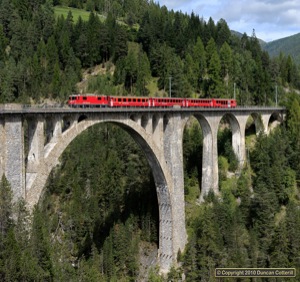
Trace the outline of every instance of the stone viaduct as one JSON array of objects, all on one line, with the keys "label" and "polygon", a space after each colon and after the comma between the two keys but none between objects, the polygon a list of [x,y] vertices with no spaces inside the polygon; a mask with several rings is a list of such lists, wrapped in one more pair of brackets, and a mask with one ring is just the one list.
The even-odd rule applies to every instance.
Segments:
[{"label": "stone viaduct", "polygon": [[[190,117],[194,116],[200,124],[203,132],[203,141],[202,180],[200,201],[211,189],[218,194],[218,167],[217,134],[221,119],[226,116],[232,131],[232,144],[241,168],[245,161],[245,131],[248,118],[252,116],[255,122],[257,132],[261,130],[268,133],[271,116],[280,122],[283,118],[285,110],[281,108],[247,108],[225,109],[179,109],[175,108],[167,109],[83,109],[57,108],[13,108],[9,105],[4,105],[0,110],[0,174],[5,174],[11,185],[13,192],[14,200],[23,197],[31,209],[42,197],[47,179],[51,171],[59,162],[59,158],[71,141],[88,128],[98,123],[115,123],[128,132],[141,147],[148,161],[153,173],[157,192],[159,211],[159,260],[161,271],[166,272],[176,261],[178,250],[184,251],[187,240],[185,217],[183,159],[182,141],[184,128]],[[28,137],[24,142],[24,130],[28,130]]]}]

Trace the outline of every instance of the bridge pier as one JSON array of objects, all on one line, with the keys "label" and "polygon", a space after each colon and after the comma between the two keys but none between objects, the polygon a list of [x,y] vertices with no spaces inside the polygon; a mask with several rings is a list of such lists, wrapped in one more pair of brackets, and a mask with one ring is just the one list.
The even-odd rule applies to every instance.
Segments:
[{"label": "bridge pier", "polygon": [[15,115],[11,116],[5,116],[4,133],[4,150],[3,154],[4,160],[4,168],[3,170],[9,183],[10,183],[13,194],[13,200],[16,201],[21,198],[25,198],[25,170],[24,147],[24,139],[22,117],[19,115]]},{"label": "bridge pier", "polygon": [[238,169],[241,170],[243,167],[245,163],[245,156],[246,152],[245,141],[245,135],[246,125],[248,118],[249,117],[243,115],[237,114],[235,117],[231,116],[229,116],[232,132],[232,142],[233,150],[236,156],[238,161],[239,167]]},{"label": "bridge pier", "polygon": [[38,170],[40,165],[44,158],[44,122],[43,118],[39,116],[36,120],[28,119],[28,141],[29,145],[27,161],[27,165],[26,172],[29,173],[37,173]]},{"label": "bridge pier", "polygon": [[185,225],[185,212],[184,189],[183,153],[182,147],[183,135],[183,128],[184,130],[182,119],[180,113],[170,115],[164,119],[164,154],[167,165],[170,172],[173,184],[172,202],[173,234],[173,262],[176,261],[177,253],[179,250],[183,251],[185,247],[187,241],[187,237]]},{"label": "bridge pier", "polygon": [[44,145],[45,141],[44,132],[44,118],[41,116],[39,116],[35,119],[27,119],[28,127],[28,152],[26,168],[26,177],[25,181],[26,197],[27,199],[27,194],[31,186],[39,171],[44,164]]},{"label": "bridge pier", "polygon": [[219,192],[218,181],[219,178],[218,173],[218,163],[217,140],[217,136],[219,124],[222,116],[218,115],[209,115],[205,116],[196,116],[196,117],[200,124],[202,129],[203,135],[203,148],[202,171],[202,175],[201,192],[199,200],[200,202],[204,202],[204,197],[210,192],[208,191],[212,191],[216,194],[220,193]]}]

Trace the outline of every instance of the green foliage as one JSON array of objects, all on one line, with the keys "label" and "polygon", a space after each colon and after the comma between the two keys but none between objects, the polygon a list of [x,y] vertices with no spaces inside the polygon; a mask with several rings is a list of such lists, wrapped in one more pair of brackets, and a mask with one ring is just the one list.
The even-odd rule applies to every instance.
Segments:
[{"label": "green foliage", "polygon": [[124,84],[126,91],[130,93],[130,95],[136,94],[138,96],[147,96],[148,92],[147,93],[146,85],[150,77],[150,64],[147,56],[141,49],[139,45],[135,44],[129,44],[128,49],[128,53],[126,57],[120,59],[117,63],[115,74],[115,80],[117,84]]},{"label": "green foliage", "polygon": [[0,233],[1,237],[5,236],[6,233],[12,225],[12,211],[13,213],[12,206],[12,193],[9,182],[8,181],[4,175],[3,174],[1,179],[0,186]]},{"label": "green foliage", "polygon": [[194,119],[190,121],[190,125],[185,128],[183,138],[183,158],[184,164],[185,190],[185,194],[188,195],[192,191],[194,186],[196,186],[198,191],[199,191],[201,181],[202,169],[202,139],[203,141],[202,131],[198,121]]},{"label": "green foliage", "polygon": [[[158,228],[157,224],[158,210],[157,198],[153,181],[150,177],[150,171],[139,149],[130,137],[117,127],[109,125],[98,125],[85,132],[73,142],[62,157],[61,171],[62,175],[54,172],[51,177],[49,189],[49,195],[45,198],[44,205],[47,209],[43,212],[48,219],[50,232],[56,239],[52,241],[53,248],[62,251],[53,252],[52,256],[54,273],[68,273],[69,277],[81,277],[85,279],[96,277],[105,281],[109,279],[113,281],[122,277],[136,278],[138,274],[138,259],[139,243],[141,239],[156,243],[158,239]],[[70,261],[82,267],[73,270]],[[58,259],[64,261],[63,265],[56,264]],[[88,147],[83,158],[80,153]],[[100,263],[100,268],[95,267],[96,260]],[[59,207],[58,217],[55,211]],[[64,243],[61,247],[61,239]]]},{"label": "green foliage", "polygon": [[[230,129],[226,127],[225,129],[219,131],[218,134],[218,152],[219,156],[223,156],[227,159],[229,166],[229,170],[233,172],[237,170],[238,166],[238,161],[236,156],[233,150],[232,143],[232,134]],[[224,165],[224,160],[223,163]]]},{"label": "green foliage", "polygon": [[148,281],[151,282],[162,282],[164,281],[162,277],[158,274],[159,270],[160,269],[157,269],[151,268],[149,274]]},{"label": "green foliage", "polygon": [[218,159],[219,176],[219,181],[223,181],[226,180],[227,176],[227,173],[229,169],[229,165],[227,159],[223,156],[219,156]]},{"label": "green foliage", "polygon": [[[273,105],[275,84],[281,87],[300,87],[300,71],[291,57],[280,55],[276,58],[269,58],[268,54],[262,51],[254,31],[250,38],[245,34],[240,38],[233,36],[225,20],[221,19],[216,23],[211,18],[206,22],[196,14],[189,15],[178,12],[170,11],[156,3],[143,0],[133,0],[124,2],[95,0],[55,0],[53,4],[66,5],[53,8],[51,0],[28,4],[23,1],[10,2],[6,0],[0,4],[0,57],[1,63],[0,102],[27,102],[31,98],[37,102],[45,98],[52,98],[64,102],[69,94],[77,91],[76,84],[81,78],[81,67],[87,68],[108,62],[117,64],[114,84],[121,90],[116,94],[149,95],[147,85],[153,75],[158,80],[158,87],[165,95],[170,93],[175,97],[189,97],[193,96],[210,97],[232,97],[235,84],[238,103],[242,105],[248,104]],[[83,9],[91,11],[86,13]],[[170,90],[170,78],[172,81]]]},{"label": "green foliage", "polygon": [[289,112],[288,127],[290,132],[292,136],[294,142],[296,142],[299,146],[300,140],[300,106],[298,100],[295,99],[292,103],[290,110],[289,108]]},{"label": "green foliage", "polygon": [[113,84],[113,78],[109,75],[105,76],[97,75],[99,76],[91,77],[88,82],[88,87],[87,89],[89,93],[97,93],[103,95],[114,95],[116,94],[116,90]]},{"label": "green foliage", "polygon": [[[189,235],[189,240],[183,261],[183,268],[188,281],[198,281],[212,278],[211,270],[215,267],[278,267],[282,265],[286,267],[298,267],[298,263],[299,237],[297,231],[300,227],[299,222],[299,202],[296,178],[293,161],[295,148],[289,140],[289,132],[284,128],[279,128],[268,136],[261,135],[256,142],[255,148],[251,152],[250,161],[241,173],[238,179],[234,177],[224,181],[228,166],[226,158],[219,156],[221,173],[220,181],[221,193],[217,198],[212,192],[206,198],[206,202],[200,205],[201,212],[197,213],[197,217],[192,217],[189,211],[190,207],[186,208],[186,212]],[[231,133],[226,129],[219,134],[218,138],[220,145],[231,139]],[[225,153],[226,149],[221,145],[219,152]]]},{"label": "green foliage", "polygon": [[299,58],[300,51],[299,46],[300,40],[300,36],[299,34],[295,34],[295,35],[284,38],[270,42],[269,42],[264,46],[264,50],[268,51],[272,57],[279,56],[281,52],[282,53],[289,55],[293,58],[295,62],[299,65],[300,61],[300,56]]},{"label": "green foliage", "polygon": [[75,24],[78,21],[79,19],[80,18],[85,21],[88,21],[90,13],[90,12],[85,11],[80,9],[68,7],[59,6],[55,6],[54,9],[55,16],[58,18],[62,15],[66,18],[69,12],[71,12],[73,16]]}]

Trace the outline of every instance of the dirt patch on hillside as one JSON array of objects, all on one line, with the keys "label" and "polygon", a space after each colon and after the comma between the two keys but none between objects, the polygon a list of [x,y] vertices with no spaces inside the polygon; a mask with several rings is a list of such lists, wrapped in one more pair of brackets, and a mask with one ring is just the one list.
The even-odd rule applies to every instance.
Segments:
[{"label": "dirt patch on hillside", "polygon": [[76,86],[78,90],[79,93],[88,93],[88,82],[89,78],[94,77],[100,75],[107,75],[109,72],[112,76],[114,73],[115,69],[115,65],[109,62],[107,62],[107,63],[94,66],[94,67],[83,70],[82,79],[81,81],[76,84]]}]

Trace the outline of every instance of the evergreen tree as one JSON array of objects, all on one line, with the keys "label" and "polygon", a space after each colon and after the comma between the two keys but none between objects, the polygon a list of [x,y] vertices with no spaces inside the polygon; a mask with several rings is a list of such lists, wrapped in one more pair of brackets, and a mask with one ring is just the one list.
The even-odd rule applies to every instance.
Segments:
[{"label": "evergreen tree", "polygon": [[275,227],[275,230],[273,240],[270,247],[271,248],[270,253],[270,266],[274,268],[279,267],[286,267],[286,268],[290,267],[290,265],[288,257],[289,253],[288,246],[288,234],[285,220],[279,222],[278,226]]},{"label": "evergreen tree", "polygon": [[290,132],[294,142],[299,146],[300,142],[300,107],[299,103],[297,99],[294,99],[292,103],[291,107],[289,111],[289,117],[287,122],[288,126]]},{"label": "evergreen tree", "polygon": [[8,40],[5,35],[4,32],[3,27],[0,23],[0,61],[4,61],[5,57],[5,50],[7,46],[8,42]]},{"label": "evergreen tree", "polygon": [[[1,238],[4,238],[7,234],[8,230],[12,227],[13,223],[12,216],[13,209],[12,204],[12,193],[9,182],[8,181],[4,175],[3,175],[1,179],[0,186],[0,234]],[[2,241],[3,240],[0,240],[0,245]],[[3,244],[1,247],[4,248]]]},{"label": "evergreen tree", "polygon": [[225,44],[225,41],[228,45],[230,43],[231,33],[231,32],[225,20],[224,19],[220,19],[217,23],[216,28],[217,37],[216,38],[216,43],[219,48]]},{"label": "evergreen tree", "polygon": [[[300,235],[298,231],[300,227],[300,215],[298,203],[294,201],[290,201],[286,208],[286,230],[288,230],[287,234],[286,234],[288,241],[288,250],[287,255],[288,253],[289,262],[293,265],[297,267],[297,272],[299,268],[299,264],[300,240]],[[281,244],[280,242],[279,245]]]},{"label": "evergreen tree", "polygon": [[233,62],[232,51],[229,45],[228,45],[226,41],[222,46],[220,50],[220,54],[221,70],[221,76],[223,79],[225,83],[224,82],[227,91],[226,92],[228,98],[230,98],[230,95],[228,87],[229,86],[229,82],[231,79],[232,70],[233,66]]},{"label": "evergreen tree", "polygon": [[223,93],[224,91],[221,87],[221,76],[220,78],[221,70],[221,64],[219,56],[216,50],[213,54],[212,54],[208,64],[208,75],[207,88],[208,96],[211,97],[223,97]]},{"label": "evergreen tree", "polygon": [[9,103],[14,102],[17,96],[18,96],[15,81],[16,83],[16,75],[17,73],[16,68],[17,68],[15,60],[11,56],[6,63],[0,71],[1,73],[1,77],[0,92],[1,96],[0,99],[2,103]]},{"label": "evergreen tree", "polygon": [[12,34],[10,30],[10,25],[12,21],[13,23],[14,18],[16,15],[14,11],[12,2],[8,0],[2,0],[0,3],[0,24],[2,25],[4,34],[6,35],[4,36],[10,39],[11,39]]},{"label": "evergreen tree", "polygon": [[35,257],[38,261],[38,271],[36,274],[36,278],[46,281],[51,281],[53,278],[53,268],[51,258],[50,246],[50,242],[48,237],[48,233],[46,228],[46,224],[43,217],[41,212],[37,206],[33,213],[32,231],[31,236],[31,243],[30,241],[32,251],[31,255]]}]

